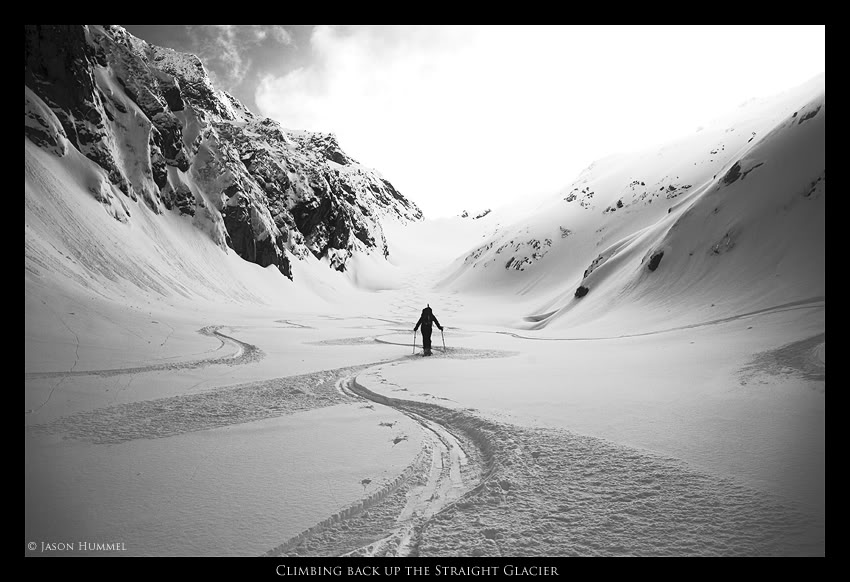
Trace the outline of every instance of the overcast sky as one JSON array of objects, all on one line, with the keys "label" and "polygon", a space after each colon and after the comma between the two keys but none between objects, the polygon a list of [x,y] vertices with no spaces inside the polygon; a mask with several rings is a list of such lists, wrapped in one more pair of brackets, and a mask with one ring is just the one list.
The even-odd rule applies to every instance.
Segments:
[{"label": "overcast sky", "polygon": [[216,86],[232,93],[256,113],[278,120],[287,128],[334,132],[348,155],[379,171],[432,218],[495,207],[518,198],[560,191],[593,161],[613,153],[642,149],[695,131],[697,127],[755,97],[768,97],[800,84],[825,71],[825,26],[388,26],[192,25],[174,26],[124,25],[132,34],[159,45],[197,54],[208,68]]}]

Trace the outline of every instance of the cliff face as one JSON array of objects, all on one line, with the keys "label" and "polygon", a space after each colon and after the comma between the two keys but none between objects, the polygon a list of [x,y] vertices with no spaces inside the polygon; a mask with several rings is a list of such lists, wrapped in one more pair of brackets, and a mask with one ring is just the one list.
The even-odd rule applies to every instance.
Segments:
[{"label": "cliff face", "polygon": [[149,44],[115,26],[30,25],[25,27],[25,136],[36,144],[62,158],[72,146],[104,170],[102,183],[90,190],[118,221],[130,221],[134,203],[143,202],[153,213],[177,212],[208,233],[216,244],[229,246],[244,259],[265,266],[274,265],[285,275],[293,279],[293,259],[304,258],[309,252],[343,272],[353,252],[389,253],[380,220],[388,216],[406,221],[422,219],[422,212],[376,172],[359,164],[342,151],[334,135],[287,130],[271,119],[258,118],[227,92],[215,90],[199,58]]}]

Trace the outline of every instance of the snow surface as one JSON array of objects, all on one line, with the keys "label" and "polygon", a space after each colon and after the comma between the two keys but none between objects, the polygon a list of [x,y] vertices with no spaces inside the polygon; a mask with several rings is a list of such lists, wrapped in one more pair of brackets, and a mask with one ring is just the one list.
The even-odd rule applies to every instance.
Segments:
[{"label": "snow surface", "polygon": [[[72,150],[63,158],[25,143],[25,505],[27,541],[124,542],[129,555],[824,555],[825,551],[825,372],[824,225],[823,134],[825,112],[822,81],[746,116],[728,136],[757,124],[764,133],[726,148],[735,151],[659,210],[634,195],[635,205],[605,213],[633,180],[634,159],[621,155],[599,162],[586,177],[596,196],[564,202],[574,185],[548,202],[493,212],[478,220],[456,218],[410,224],[385,223],[389,259],[357,254],[344,274],[310,257],[301,262],[294,282],[228,252],[176,213],[156,214],[116,192],[109,208],[90,194],[103,180],[92,163]],[[658,184],[667,173],[688,166],[686,151],[707,153],[719,143],[709,127],[665,155],[640,157],[645,183]],[[518,243],[553,237],[549,253],[520,270],[502,268],[509,257],[494,252],[513,236]],[[413,326],[428,302],[446,330],[433,332],[434,357],[424,359]],[[572,297],[583,273],[599,255],[585,298]],[[738,159],[747,177],[720,188],[720,180]],[[719,254],[711,251],[732,225],[739,236]],[[666,251],[656,272],[645,269],[651,250]],[[121,223],[108,211],[120,203],[135,219]],[[715,201],[723,202],[722,224],[710,223]],[[473,260],[467,257],[496,238],[499,242]],[[561,239],[558,225],[573,231]]]},{"label": "snow surface", "polygon": [[[695,323],[824,295],[825,240],[823,234],[825,171],[825,97],[823,76],[774,98],[750,103],[694,134],[656,150],[620,155],[592,164],[573,183],[529,215],[513,219],[460,258],[442,283],[454,290],[484,294],[508,292],[537,300],[533,309],[513,325],[550,331],[567,329],[576,334],[587,325],[607,335]],[[651,255],[664,252],[658,271],[648,271]],[[593,300],[573,296],[580,285],[588,287]]]}]

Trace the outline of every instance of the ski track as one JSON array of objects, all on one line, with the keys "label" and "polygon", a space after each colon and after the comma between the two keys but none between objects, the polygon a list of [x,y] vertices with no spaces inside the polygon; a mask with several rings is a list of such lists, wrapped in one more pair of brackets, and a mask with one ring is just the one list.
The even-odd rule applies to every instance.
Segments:
[{"label": "ski track", "polygon": [[796,504],[729,479],[697,470],[680,460],[563,430],[522,427],[481,417],[474,409],[459,410],[388,397],[373,392],[353,378],[344,382],[344,390],[407,414],[431,434],[424,450],[432,462],[420,457],[387,487],[292,538],[265,554],[275,556],[501,556],[775,556],[824,554],[824,524]]},{"label": "ski track", "polygon": [[249,364],[260,361],[265,357],[265,353],[258,347],[224,334],[218,330],[225,326],[208,326],[198,330],[198,333],[217,338],[221,343],[215,351],[222,349],[228,342],[237,349],[234,355],[183,362],[175,362],[138,367],[81,371],[57,372],[42,372],[25,374],[26,379],[80,376],[86,376],[93,375],[105,377],[119,375],[161,371],[171,371],[183,369],[192,369],[214,365],[226,365],[233,366]]},{"label": "ski track", "polygon": [[[204,392],[113,406],[68,416],[25,429],[31,434],[54,434],[99,444],[118,443],[141,438],[160,438],[268,418],[353,401],[391,407],[418,422],[426,437],[425,444],[411,464],[371,494],[264,553],[268,556],[567,556],[690,556],[824,555],[824,525],[793,503],[724,478],[699,471],[682,461],[563,430],[524,427],[486,418],[474,409],[456,409],[379,395],[357,381],[358,374],[388,361],[384,361],[221,388]],[[758,356],[751,366],[761,370],[788,361],[823,367],[824,334]],[[451,348],[433,352],[443,357],[466,359],[509,357],[516,352]],[[371,336],[314,342],[323,345],[356,345],[392,342]],[[80,372],[76,374],[125,373],[174,368],[154,366],[116,371]],[[221,358],[174,365],[187,368],[229,360]],[[248,346],[209,327],[200,331]],[[407,355],[392,361],[402,363],[418,356]]]},{"label": "ski track", "polygon": [[203,392],[121,404],[61,417],[48,423],[28,425],[27,431],[33,434],[62,434],[69,438],[98,444],[119,443],[137,439],[161,438],[285,415],[347,402],[347,398],[334,389],[334,383],[340,378],[375,364],[361,365],[224,387]]},{"label": "ski track", "polygon": [[[169,332],[164,341],[160,344],[160,348],[164,347],[173,334],[175,330],[171,325],[166,322],[162,323],[167,326],[169,328]],[[154,321],[151,323],[158,323],[160,322]]]},{"label": "ski track", "polygon": [[280,323],[285,325],[282,327],[301,329],[314,329],[313,327],[306,325],[294,322],[290,320],[285,320],[275,320],[275,323]]},{"label": "ski track", "polygon": [[648,336],[721,324],[770,313],[776,313],[795,310],[825,307],[825,297],[820,296],[792,302],[723,318],[654,331],[614,336],[594,337],[582,337],[560,338],[524,336],[513,332],[504,332],[482,331],[478,333],[493,333],[510,336],[518,339],[542,341],[590,341],[619,339]]},{"label": "ski track", "polygon": [[[506,350],[465,348],[459,347],[444,347],[432,341],[432,354],[436,356],[444,355],[456,359],[477,359],[500,358],[518,355],[519,352]],[[385,336],[398,335],[399,329],[390,333],[372,336],[363,336],[307,342],[308,345],[332,346],[359,345],[368,345],[381,344],[413,347],[411,343],[392,341],[380,339]],[[415,348],[421,348],[421,343],[416,343]],[[410,330],[399,330],[405,333]]]},{"label": "ski track", "polygon": [[59,387],[61,385],[65,382],[66,378],[64,376],[59,378],[57,382],[53,387],[45,400],[38,407],[31,409],[26,410],[26,414],[33,414],[39,412],[42,408],[48,404],[51,399],[53,395]]},{"label": "ski track", "polygon": [[[74,335],[75,341],[75,361],[68,372],[60,373],[52,377],[60,377],[59,381],[54,385],[47,397],[40,405],[34,408],[26,410],[24,414],[33,414],[38,412],[49,403],[57,389],[64,383],[67,376],[75,373],[74,371],[79,361],[79,350],[80,344],[78,335],[65,321],[62,317],[51,308],[47,306],[50,311],[57,317],[62,324],[70,333]],[[27,375],[24,377],[28,378],[31,376]]]},{"label": "ski track", "polygon": [[124,386],[119,389],[114,391],[110,404],[114,404],[117,399],[125,390],[129,389],[130,385],[133,383],[136,378],[136,375],[132,375]]},{"label": "ski track", "polygon": [[[361,556],[402,556],[417,555],[421,529],[433,517],[462,498],[468,492],[481,486],[481,467],[488,465],[484,454],[469,435],[422,412],[428,405],[385,398],[370,392],[357,383],[355,374],[336,382],[339,393],[349,398],[387,405],[407,415],[421,426],[427,442],[418,456],[401,474],[368,497],[337,512],[265,553],[266,556],[317,556],[338,555]],[[483,350],[459,350],[449,357],[496,357]],[[404,361],[412,356],[408,356],[394,361]],[[358,371],[374,367],[373,363]]]},{"label": "ski track", "polygon": [[[786,375],[797,374],[806,379],[825,383],[825,363],[820,356],[825,345],[825,332],[812,337],[785,345],[773,350],[769,350],[755,355],[749,363],[740,369],[741,383],[745,384],[757,378],[761,372],[771,375]],[[825,390],[825,384],[820,384],[816,389],[822,394]]]}]

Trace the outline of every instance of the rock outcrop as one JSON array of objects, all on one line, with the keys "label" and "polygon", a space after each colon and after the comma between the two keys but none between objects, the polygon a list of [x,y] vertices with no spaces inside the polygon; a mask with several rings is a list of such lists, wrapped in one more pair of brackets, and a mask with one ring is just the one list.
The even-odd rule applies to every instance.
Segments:
[{"label": "rock outcrop", "polygon": [[390,254],[380,221],[389,217],[411,222],[422,218],[421,211],[375,171],[359,164],[341,149],[334,135],[284,129],[274,120],[257,117],[232,96],[214,88],[199,58],[146,43],[117,26],[30,25],[25,27],[25,137],[60,157],[72,146],[103,169],[105,188],[114,194],[96,196],[105,204],[113,204],[117,195],[145,203],[153,213],[177,212],[208,233],[216,244],[232,248],[241,258],[264,266],[275,265],[285,276],[293,278],[292,259],[303,259],[310,253],[342,272],[355,252]]}]

